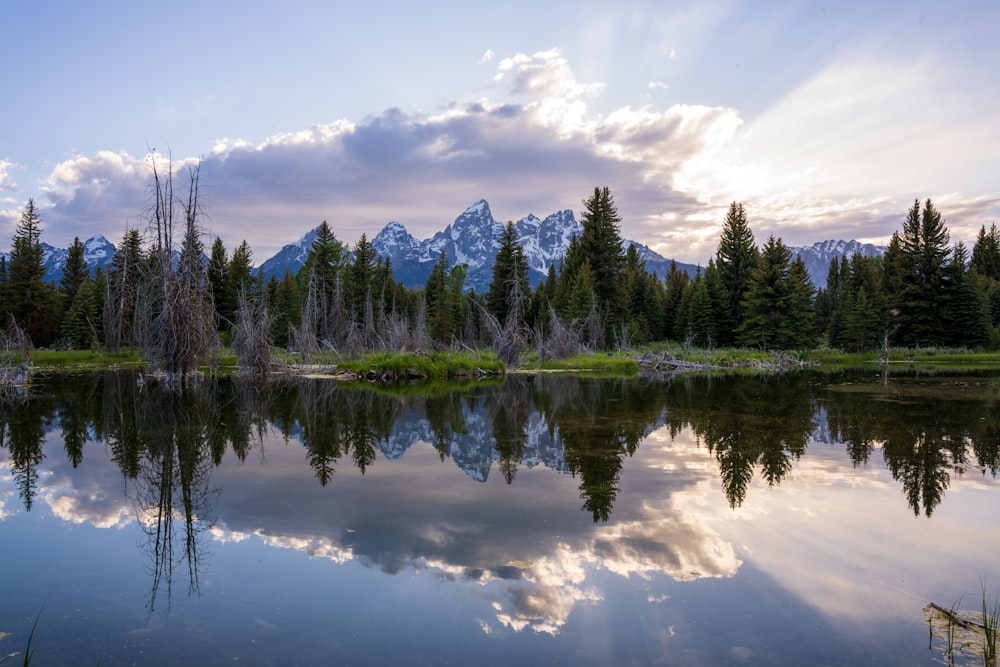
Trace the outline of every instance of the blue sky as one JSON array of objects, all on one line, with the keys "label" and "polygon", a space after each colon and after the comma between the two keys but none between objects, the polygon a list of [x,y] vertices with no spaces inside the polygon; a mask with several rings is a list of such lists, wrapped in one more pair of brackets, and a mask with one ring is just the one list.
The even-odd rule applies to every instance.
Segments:
[{"label": "blue sky", "polygon": [[483,5],[454,2],[175,2],[165,5],[124,2],[85,3],[11,0],[0,5],[3,111],[0,124],[0,238],[11,237],[27,198],[35,198],[43,217],[43,240],[58,247],[100,232],[116,243],[128,227],[144,228],[149,148],[182,164],[201,157],[208,234],[221,236],[230,250],[245,238],[259,263],[324,219],[350,244],[396,219],[421,239],[442,228],[476,200],[486,198],[500,221],[573,209],[598,185],[610,186],[623,218],[622,233],[678,260],[704,263],[714,252],[726,207],[733,200],[744,201],[758,243],[773,234],[796,246],[835,237],[885,243],[915,198],[933,198],[956,240],[970,243],[981,225],[1000,221],[1000,85],[999,4],[990,0],[963,2],[511,2]]}]

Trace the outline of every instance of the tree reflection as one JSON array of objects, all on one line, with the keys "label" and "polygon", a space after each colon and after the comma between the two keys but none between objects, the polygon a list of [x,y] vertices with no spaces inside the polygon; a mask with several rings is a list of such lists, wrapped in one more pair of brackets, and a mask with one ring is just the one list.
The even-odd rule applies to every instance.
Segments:
[{"label": "tree reflection", "polygon": [[[971,466],[976,465],[983,475],[996,476],[998,468],[998,446],[1000,442],[1000,418],[997,414],[995,392],[988,390],[981,393],[967,388],[958,397],[944,379],[937,385],[918,385],[904,381],[883,387],[844,385],[828,391],[830,436],[844,444],[855,465],[867,463],[874,448],[880,445],[885,463],[896,481],[901,482],[908,505],[917,517],[922,513],[930,517],[943,498],[953,475],[962,475]],[[941,399],[948,398],[947,409],[942,408]],[[977,462],[972,463],[970,449]]]},{"label": "tree reflection", "polygon": [[777,376],[766,378],[711,378],[700,381],[683,381],[671,384],[669,418],[674,434],[683,425],[689,426],[700,440],[716,458],[725,495],[732,509],[742,505],[756,467],[760,468],[761,477],[771,486],[778,485],[791,470],[794,461],[801,457],[815,428],[815,407],[803,377]]},{"label": "tree reflection", "polygon": [[46,428],[46,417],[51,414],[52,405],[48,399],[40,396],[33,396],[29,393],[5,392],[0,397],[0,441],[8,449],[14,482],[21,500],[26,511],[31,511],[38,486],[38,467],[44,459],[42,444]]},{"label": "tree reflection", "polygon": [[607,522],[620,489],[619,480],[624,458],[633,455],[640,443],[653,429],[664,422],[665,397],[661,385],[655,382],[643,381],[540,378],[538,392],[545,391],[548,395],[539,408],[556,432],[565,450],[566,463],[570,472],[580,479],[580,492],[584,511],[590,512],[595,522]]},{"label": "tree reflection", "polygon": [[392,426],[401,409],[400,401],[368,391],[342,391],[332,381],[304,381],[297,384],[299,404],[289,423],[301,425],[301,440],[307,451],[307,458],[322,486],[326,486],[332,479],[341,458],[348,456],[362,474],[375,462],[378,442],[389,437],[392,432]]}]

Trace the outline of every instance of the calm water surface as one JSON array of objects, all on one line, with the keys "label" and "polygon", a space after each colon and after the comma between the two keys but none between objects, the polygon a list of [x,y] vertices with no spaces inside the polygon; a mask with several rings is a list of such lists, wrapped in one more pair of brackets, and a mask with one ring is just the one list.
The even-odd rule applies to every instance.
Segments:
[{"label": "calm water surface", "polygon": [[[58,375],[36,383],[29,394],[0,396],[0,656],[23,649],[36,617],[33,665],[314,664],[377,665],[919,665],[946,662],[942,634],[925,606],[979,608],[983,590],[1000,591],[1000,410],[1000,374],[889,375],[872,372],[837,376],[607,380],[516,376],[499,383],[388,392],[339,388],[327,380],[288,380],[257,387],[234,381],[207,382],[182,394],[151,383],[139,389],[129,374]],[[975,656],[957,655],[955,664],[982,664]]]}]

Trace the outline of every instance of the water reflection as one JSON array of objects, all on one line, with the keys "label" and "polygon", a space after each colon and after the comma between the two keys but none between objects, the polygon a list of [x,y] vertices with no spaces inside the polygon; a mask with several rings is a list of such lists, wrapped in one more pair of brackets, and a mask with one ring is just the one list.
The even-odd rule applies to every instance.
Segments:
[{"label": "water reflection", "polygon": [[[732,508],[740,507],[756,474],[773,487],[788,475],[811,441],[841,443],[855,466],[869,465],[877,448],[915,514],[931,515],[942,500],[952,477],[972,469],[994,478],[1000,468],[1000,414],[995,387],[987,379],[945,379],[930,386],[905,379],[888,385],[849,378],[831,382],[807,375],[765,379],[729,378],[687,378],[661,383],[650,380],[603,380],[515,376],[498,385],[473,385],[465,390],[396,395],[390,392],[339,388],[331,382],[298,380],[263,385],[237,381],[206,382],[184,395],[153,384],[138,386],[126,372],[61,377],[30,395],[4,395],[0,401],[0,436],[9,453],[14,481],[25,510],[32,509],[45,434],[56,427],[61,434],[66,456],[75,468],[82,463],[86,442],[105,442],[126,479],[137,480],[141,474],[179,481],[182,507],[194,472],[220,463],[228,450],[243,461],[271,427],[305,446],[307,460],[322,487],[332,483],[338,466],[346,465],[363,472],[376,463],[377,452],[394,461],[417,442],[431,443],[443,462],[450,459],[472,478],[485,483],[494,466],[507,484],[514,484],[519,468],[540,465],[578,478],[582,507],[597,522],[609,521],[619,491],[622,466],[649,433],[665,424],[673,436],[689,428],[716,460],[723,493]],[[163,458],[187,457],[165,467]]]},{"label": "water reflection", "polygon": [[[876,466],[877,449],[912,512],[930,517],[955,477],[970,472],[996,477],[1000,434],[996,387],[989,378],[941,378],[930,384],[898,378],[887,384],[861,377],[687,378],[670,381],[513,376],[505,382],[413,393],[341,388],[328,381],[288,380],[262,385],[224,380],[206,382],[182,394],[151,382],[139,388],[130,374],[110,373],[54,377],[31,396],[9,396],[0,401],[0,426],[15,488],[25,511],[31,511],[40,488],[39,469],[46,457],[46,434],[57,432],[72,468],[87,468],[88,457],[108,455],[120,472],[149,562],[151,610],[159,596],[169,600],[177,578],[190,594],[199,592],[209,540],[244,539],[247,535],[336,560],[358,559],[386,572],[434,568],[452,578],[479,583],[496,602],[497,620],[507,627],[556,633],[574,606],[600,597],[585,585],[587,569],[596,565],[620,575],[664,573],[677,580],[731,576],[741,564],[731,544],[685,513],[679,500],[697,495],[701,502],[713,502],[700,487],[680,492],[688,480],[664,467],[659,479],[668,493],[619,502],[629,489],[624,481],[629,462],[656,431],[663,441],[691,433],[711,464],[725,503],[735,510],[745,503],[755,477],[775,487],[794,471],[809,447],[839,444],[855,467]],[[490,516],[474,515],[440,489],[418,491],[420,479],[396,479],[406,491],[392,497],[367,497],[335,512],[322,504],[339,500],[341,487],[359,494],[358,477],[391,465],[419,445],[431,445],[438,460],[460,468],[467,479],[484,488],[491,474],[501,476],[503,489],[534,491],[524,477],[536,469],[576,488],[572,510],[594,527],[568,529],[566,538],[551,546],[552,512],[492,490]],[[312,483],[304,489],[299,477],[284,478],[251,502],[267,506],[245,525],[220,511],[220,481],[212,481],[230,453],[238,462],[267,457],[275,439],[302,446],[289,448]],[[120,525],[120,509],[111,509],[94,524]],[[230,475],[250,475],[243,467]]]}]

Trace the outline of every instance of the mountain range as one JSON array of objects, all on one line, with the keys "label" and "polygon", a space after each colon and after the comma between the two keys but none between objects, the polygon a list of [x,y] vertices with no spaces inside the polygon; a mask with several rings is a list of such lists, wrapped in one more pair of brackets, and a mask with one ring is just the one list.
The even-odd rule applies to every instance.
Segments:
[{"label": "mountain range", "polygon": [[[492,270],[504,225],[494,218],[487,201],[478,200],[441,231],[422,241],[416,239],[397,221],[388,222],[371,241],[378,254],[390,261],[396,280],[412,287],[423,287],[442,251],[450,266],[464,262],[468,267],[466,285],[480,293],[487,291],[492,278]],[[547,273],[550,265],[561,260],[573,236],[582,234],[582,224],[577,221],[572,211],[567,209],[553,213],[541,219],[530,213],[514,223],[528,262],[530,282],[534,287]],[[802,256],[815,287],[825,287],[829,264],[832,259],[859,253],[866,256],[879,256],[885,251],[885,247],[851,241],[830,240],[803,247],[791,247],[792,254]],[[279,279],[288,271],[295,273],[303,265],[319,228],[313,228],[295,242],[285,246],[256,269],[266,282],[273,276]],[[106,268],[114,256],[115,246],[101,235],[89,238],[84,244],[86,261],[91,269]],[[667,275],[671,261],[641,243],[624,239],[623,248],[634,244],[647,269],[662,278]],[[46,280],[59,281],[68,251],[42,242]],[[698,266],[678,262],[678,267],[693,276]]]}]

